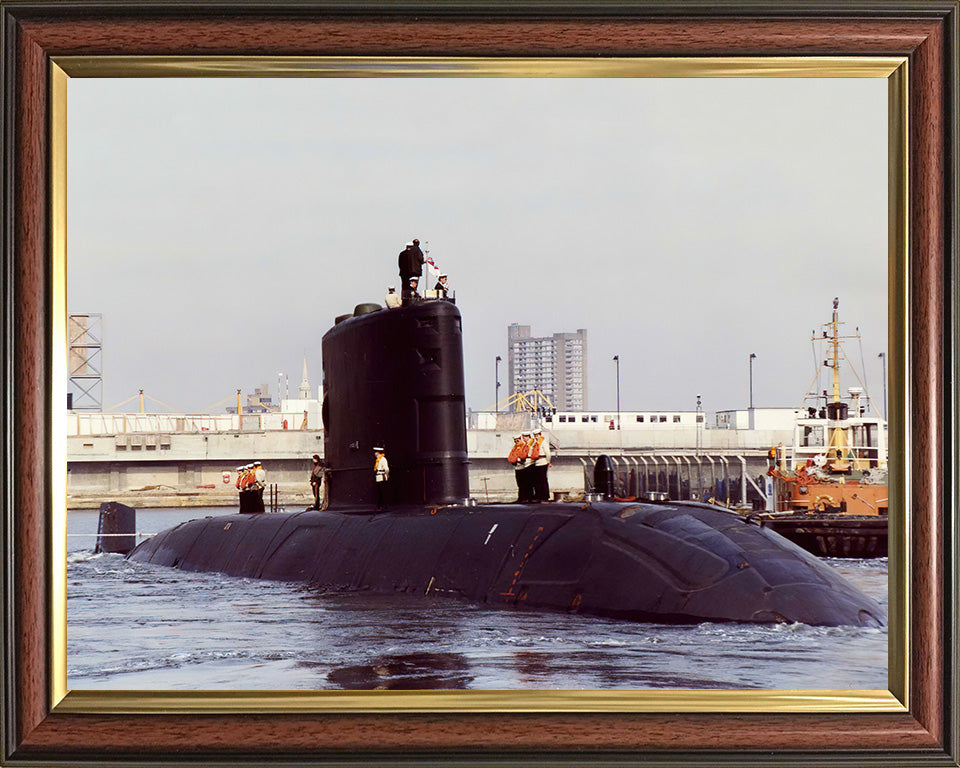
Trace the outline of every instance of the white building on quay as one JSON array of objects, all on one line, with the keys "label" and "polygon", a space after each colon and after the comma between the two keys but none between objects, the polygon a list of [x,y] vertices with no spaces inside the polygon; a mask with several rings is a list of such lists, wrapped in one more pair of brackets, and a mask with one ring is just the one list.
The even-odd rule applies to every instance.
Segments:
[{"label": "white building on quay", "polygon": [[[290,401],[280,413],[243,415],[70,414],[68,418],[68,507],[97,507],[101,501],[114,500],[140,507],[235,504],[235,467],[253,460],[263,461],[270,482],[278,485],[282,504],[290,508],[309,503],[310,456],[323,453],[323,434],[319,420],[319,401]],[[709,423],[701,411],[621,411],[621,430],[609,428],[616,411],[556,411],[538,421],[552,444],[551,489],[569,499],[583,493],[594,461],[602,454],[611,455],[625,471],[687,498],[701,498],[719,483],[735,500],[757,498],[770,446],[792,442],[794,409],[756,409],[752,420],[765,428],[749,429],[736,427],[751,420],[744,412],[722,411]],[[471,496],[486,501],[506,501],[517,497],[513,469],[506,461],[514,434],[534,425],[536,416],[528,412],[471,412],[467,416]]]}]

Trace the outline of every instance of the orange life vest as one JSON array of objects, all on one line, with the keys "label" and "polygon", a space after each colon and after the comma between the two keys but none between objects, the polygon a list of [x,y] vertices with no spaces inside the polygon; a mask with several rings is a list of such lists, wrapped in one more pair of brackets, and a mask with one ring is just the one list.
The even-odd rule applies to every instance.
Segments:
[{"label": "orange life vest", "polygon": [[540,447],[544,439],[542,435],[540,437],[535,439],[532,443],[530,453],[530,458],[533,460],[537,460],[540,456]]},{"label": "orange life vest", "polygon": [[524,440],[521,440],[520,448],[518,452],[518,459],[522,460],[526,460],[528,458],[530,449],[531,443]]}]

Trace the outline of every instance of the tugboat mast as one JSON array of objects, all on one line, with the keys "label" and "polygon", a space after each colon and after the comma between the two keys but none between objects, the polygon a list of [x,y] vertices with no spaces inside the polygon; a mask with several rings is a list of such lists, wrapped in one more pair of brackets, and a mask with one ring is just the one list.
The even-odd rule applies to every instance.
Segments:
[{"label": "tugboat mast", "polygon": [[831,340],[833,363],[832,361],[833,375],[833,402],[838,403],[841,399],[840,394],[839,371],[839,325],[841,324],[838,319],[838,307],[839,301],[837,296],[833,302],[832,322],[828,325],[832,326],[833,336]]},{"label": "tugboat mast", "polygon": [[839,297],[834,297],[832,320],[824,324],[831,332],[824,331],[822,337],[831,347],[828,359],[824,360],[824,365],[833,369],[833,389],[832,400],[826,404],[827,417],[830,421],[827,457],[834,460],[830,467],[833,472],[848,472],[851,466],[842,460],[849,451],[845,428],[841,424],[847,417],[847,406],[842,402],[840,390],[840,346],[843,339],[859,338],[859,328],[855,336],[840,336],[839,326],[843,324],[839,320]]}]

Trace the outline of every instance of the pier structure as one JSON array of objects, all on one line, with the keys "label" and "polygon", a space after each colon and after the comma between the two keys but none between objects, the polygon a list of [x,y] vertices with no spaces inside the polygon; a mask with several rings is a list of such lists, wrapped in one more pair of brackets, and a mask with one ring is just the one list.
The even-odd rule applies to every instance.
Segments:
[{"label": "pier structure", "polygon": [[[236,467],[256,459],[263,462],[269,484],[277,483],[280,504],[290,509],[313,503],[308,480],[313,453],[323,455],[324,435],[321,429],[280,428],[268,420],[242,421],[235,416],[202,416],[72,414],[68,438],[67,508],[92,508],[109,499],[140,507],[236,505]],[[665,493],[671,498],[714,498],[723,504],[762,503],[768,451],[772,445],[791,443],[792,428],[743,429],[708,428],[686,419],[649,422],[650,410],[644,423],[619,432],[599,427],[603,423],[565,421],[563,430],[542,424],[554,450],[549,477],[551,490],[557,498],[580,499],[591,476],[596,457],[609,454],[621,479],[624,494]],[[468,419],[469,495],[483,503],[516,499],[514,472],[506,460],[515,432],[530,426],[531,413],[502,414],[492,422],[472,413]]]}]

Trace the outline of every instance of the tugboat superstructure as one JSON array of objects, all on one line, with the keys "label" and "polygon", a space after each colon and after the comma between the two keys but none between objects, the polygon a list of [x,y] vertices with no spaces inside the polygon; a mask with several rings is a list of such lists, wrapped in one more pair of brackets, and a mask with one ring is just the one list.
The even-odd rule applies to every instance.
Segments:
[{"label": "tugboat superstructure", "polygon": [[826,402],[819,408],[810,406],[796,421],[793,445],[789,455],[781,449],[773,449],[768,473],[774,480],[774,508],[762,517],[776,530],[817,555],[845,557],[879,557],[887,555],[888,492],[887,475],[887,424],[881,416],[869,415],[863,387],[850,387],[848,402],[841,397],[840,376],[843,340],[860,337],[840,335],[839,300],[834,298],[832,318],[822,336],[829,350],[823,365],[832,369],[832,391],[822,393]]}]

